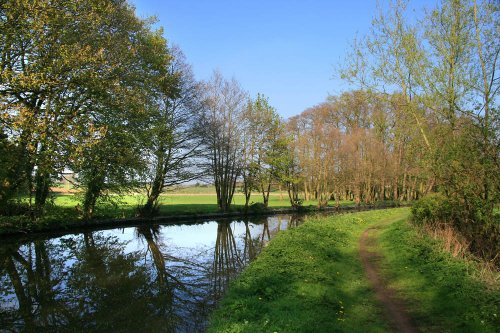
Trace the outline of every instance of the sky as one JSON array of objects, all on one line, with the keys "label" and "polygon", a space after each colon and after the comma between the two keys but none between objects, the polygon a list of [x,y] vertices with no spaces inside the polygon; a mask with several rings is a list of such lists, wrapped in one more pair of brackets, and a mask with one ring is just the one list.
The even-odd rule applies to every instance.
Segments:
[{"label": "sky", "polygon": [[[162,1],[144,0],[129,0],[139,17],[157,16],[158,26],[164,27],[164,35],[170,45],[179,45],[198,80],[209,80],[214,70],[218,70],[227,78],[236,78],[244,89],[254,98],[259,92],[269,98],[270,105],[274,106],[279,114],[286,119],[324,101],[329,94],[335,95],[350,89],[336,74],[336,69],[345,57],[355,36],[366,34],[369,30],[372,18],[377,8],[375,0],[232,0],[166,0]],[[419,0],[413,5],[420,9],[428,0]]]}]

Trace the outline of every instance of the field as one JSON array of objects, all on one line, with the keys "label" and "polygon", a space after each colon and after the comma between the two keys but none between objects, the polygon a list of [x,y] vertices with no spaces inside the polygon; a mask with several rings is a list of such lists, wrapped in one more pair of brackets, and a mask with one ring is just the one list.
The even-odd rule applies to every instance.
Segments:
[{"label": "field", "polygon": [[[192,214],[212,213],[218,211],[216,195],[213,187],[207,187],[197,186],[195,187],[184,188],[173,191],[169,191],[161,196],[159,202],[159,215]],[[127,217],[134,216],[140,206],[144,204],[146,197],[142,194],[132,194],[119,197],[114,195],[112,202],[102,202],[98,205],[96,216],[109,217]],[[54,206],[69,211],[74,210],[80,203],[78,194],[65,193],[67,194],[56,194],[54,197]],[[269,203],[269,208],[290,208],[291,206],[286,192],[275,192],[270,194]],[[233,209],[238,210],[244,207],[245,199],[242,193],[235,193],[233,200]],[[261,193],[253,193],[250,200],[250,204],[255,203],[262,203],[263,199]],[[304,201],[303,206],[317,206],[317,201],[311,200],[309,201]],[[341,206],[353,205],[354,201],[341,201]],[[335,207],[335,202],[331,201],[330,205]]]},{"label": "field", "polygon": [[[66,228],[73,222],[79,222],[82,218],[82,194],[65,191],[52,192],[49,202],[44,208],[44,214],[35,221],[26,215],[0,216],[0,234],[36,231]],[[208,214],[219,212],[214,187],[193,186],[188,188],[184,188],[168,191],[160,196],[158,216],[166,216]],[[146,202],[146,195],[139,193],[132,193],[125,195],[111,195],[101,197],[97,204],[93,215],[93,219],[117,219],[134,217],[138,216],[139,209]],[[272,192],[269,198],[269,208],[290,208],[287,192]],[[230,211],[243,212],[245,199],[242,193],[235,193]],[[254,193],[251,198],[250,204],[264,202],[260,193]],[[304,201],[303,207],[317,207],[317,201]],[[345,206],[353,205],[353,201],[342,201],[340,205]],[[28,202],[28,197],[21,197],[20,202]],[[330,206],[335,206],[336,202],[331,202]],[[259,211],[262,207],[258,207],[254,209]]]}]

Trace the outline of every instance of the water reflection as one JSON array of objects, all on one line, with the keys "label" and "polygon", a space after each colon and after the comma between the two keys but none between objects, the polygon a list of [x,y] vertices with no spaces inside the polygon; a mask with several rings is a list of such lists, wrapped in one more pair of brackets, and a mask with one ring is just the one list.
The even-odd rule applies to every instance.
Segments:
[{"label": "water reflection", "polygon": [[193,225],[176,225],[170,226],[152,225],[101,231],[91,231],[54,238],[4,240],[0,248],[0,331],[10,332],[27,331],[31,332],[76,331],[100,332],[105,331],[128,332],[144,331],[165,332],[198,332],[204,330],[207,317],[217,301],[222,296],[230,281],[236,277],[247,264],[255,258],[265,245],[277,232],[300,224],[301,219],[294,216],[282,215],[253,220],[237,221],[215,221]]}]

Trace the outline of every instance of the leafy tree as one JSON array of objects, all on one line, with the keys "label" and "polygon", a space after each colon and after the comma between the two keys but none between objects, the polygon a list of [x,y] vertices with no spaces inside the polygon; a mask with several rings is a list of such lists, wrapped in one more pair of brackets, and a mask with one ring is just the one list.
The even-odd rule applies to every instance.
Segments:
[{"label": "leafy tree", "polygon": [[242,168],[243,184],[246,201],[244,206],[247,207],[250,199],[251,191],[255,189],[259,190],[262,194],[264,206],[268,207],[270,189],[272,182],[277,180],[277,170],[278,160],[286,149],[286,143],[281,142],[284,132],[284,124],[274,108],[270,106],[268,100],[264,95],[258,94],[256,99],[248,102],[247,107],[242,116],[245,128],[243,139],[243,147],[244,167]]},{"label": "leafy tree", "polygon": [[111,1],[99,4],[89,1],[5,1],[0,8],[0,29],[3,33],[0,39],[1,78],[0,93],[1,99],[1,117],[10,130],[11,135],[9,139],[21,148],[26,165],[24,172],[19,173],[35,191],[35,204],[37,211],[41,210],[46,200],[52,176],[63,170],[69,163],[68,157],[75,157],[79,149],[100,139],[107,130],[100,114],[105,110],[118,110],[117,101],[131,105],[140,105],[140,99],[134,92],[141,90],[146,62],[136,61],[143,58],[141,45],[151,39],[142,31],[147,30],[146,23],[136,18],[133,9],[124,1]]},{"label": "leafy tree", "polygon": [[88,113],[91,118],[92,125],[101,130],[93,134],[98,137],[94,144],[85,146],[77,151],[73,158],[72,169],[79,174],[79,186],[84,189],[83,202],[83,213],[86,218],[92,217],[96,203],[100,196],[104,195],[103,199],[110,199],[109,192],[120,193],[138,186],[138,174],[146,169],[146,161],[143,157],[143,148],[151,141],[144,133],[148,131],[153,110],[152,106],[148,104],[151,100],[151,94],[159,89],[166,94],[171,94],[175,80],[167,71],[171,57],[161,30],[153,32],[144,23],[138,22],[137,29],[129,31],[129,41],[136,51],[127,60],[128,70],[121,73],[122,87],[102,103],[95,103]]}]

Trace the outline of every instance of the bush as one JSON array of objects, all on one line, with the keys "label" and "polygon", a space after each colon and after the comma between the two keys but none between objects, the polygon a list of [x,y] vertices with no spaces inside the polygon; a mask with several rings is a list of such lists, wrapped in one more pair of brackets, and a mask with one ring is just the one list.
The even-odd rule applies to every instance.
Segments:
[{"label": "bush", "polygon": [[448,199],[443,195],[439,193],[433,193],[426,196],[414,203],[411,209],[413,222],[418,225],[435,225],[443,223],[452,223],[452,208],[450,203]]},{"label": "bush", "polygon": [[420,226],[429,226],[434,229],[438,227],[443,227],[443,224],[447,224],[460,233],[466,239],[469,244],[469,249],[472,254],[492,262],[495,266],[500,267],[500,258],[497,253],[500,253],[500,220],[499,215],[489,214],[488,207],[484,207],[483,201],[471,197],[466,203],[458,200],[449,199],[440,193],[434,193],[426,196],[413,204],[411,210],[413,223]]},{"label": "bush", "polygon": [[257,202],[258,203],[253,203],[249,206],[249,210],[252,212],[257,213],[262,212],[266,210],[267,210],[267,208],[263,203]]}]

